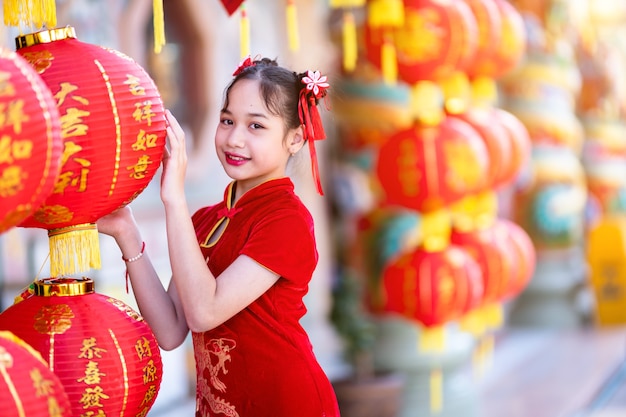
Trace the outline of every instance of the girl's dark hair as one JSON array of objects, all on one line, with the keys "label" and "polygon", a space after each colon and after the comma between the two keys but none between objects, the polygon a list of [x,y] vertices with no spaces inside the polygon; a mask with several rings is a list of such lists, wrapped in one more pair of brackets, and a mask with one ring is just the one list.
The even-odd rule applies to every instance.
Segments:
[{"label": "girl's dark hair", "polygon": [[261,96],[267,108],[272,114],[283,118],[287,129],[293,129],[299,127],[301,124],[298,111],[298,104],[300,92],[304,85],[301,80],[307,74],[304,72],[299,74],[278,65],[277,61],[269,58],[263,58],[253,61],[253,64],[242,69],[229,84],[225,90],[223,108],[226,109],[229,103],[229,94],[233,86],[240,80],[258,80]]}]

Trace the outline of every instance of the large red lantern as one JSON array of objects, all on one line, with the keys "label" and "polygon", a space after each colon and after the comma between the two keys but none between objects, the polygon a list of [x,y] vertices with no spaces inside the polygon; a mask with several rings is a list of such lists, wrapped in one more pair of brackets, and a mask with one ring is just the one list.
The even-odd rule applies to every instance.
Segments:
[{"label": "large red lantern", "polygon": [[50,369],[39,353],[21,339],[8,331],[0,331],[0,408],[3,416],[36,417],[62,417],[70,415],[71,409],[68,397],[59,379]]},{"label": "large red lantern", "polygon": [[392,36],[397,52],[397,70],[400,79],[410,84],[423,80],[437,81],[449,77],[472,56],[477,46],[478,37],[475,19],[466,5],[456,0],[404,0],[404,25],[394,29],[366,26],[365,33],[366,54],[369,60],[377,66],[381,67],[381,52],[388,36]]},{"label": "large red lantern", "polygon": [[50,278],[34,282],[34,295],[9,307],[0,314],[0,328],[12,331],[40,353],[63,384],[75,416],[95,416],[99,415],[116,416],[145,416],[153,405],[160,387],[162,375],[162,365],[160,351],[153,333],[142,317],[123,302],[94,292],[94,285],[91,279]]},{"label": "large red lantern", "polygon": [[387,140],[380,148],[376,168],[377,175],[384,195],[383,199],[385,204],[402,206],[423,212],[427,212],[439,209],[469,193],[477,192],[483,188],[486,182],[489,161],[486,146],[476,130],[458,118],[447,117],[438,126],[418,126],[398,132]]},{"label": "large red lantern", "polygon": [[[134,60],[114,50],[81,42],[76,39],[73,28],[67,27],[22,36],[17,39],[18,53],[27,59],[39,73],[53,94],[59,109],[64,147],[59,176],[52,193],[35,213],[19,226],[44,228],[50,232],[51,276],[64,275],[100,267],[97,231],[95,225],[97,219],[132,201],[148,184],[159,168],[165,144],[166,124],[163,104],[153,80]],[[82,250],[75,257],[72,252],[76,246]]]},{"label": "large red lantern", "polygon": [[0,233],[20,223],[33,213],[52,191],[59,171],[62,148],[60,117],[56,104],[47,86],[28,62],[14,52],[0,47]]},{"label": "large red lantern", "polygon": [[373,306],[376,311],[397,313],[409,319],[414,320],[427,327],[439,326],[449,321],[457,319],[479,304],[482,294],[481,270],[479,264],[465,251],[454,244],[439,251],[429,251],[421,247],[396,259],[385,267],[382,273],[381,292],[381,305]]}]

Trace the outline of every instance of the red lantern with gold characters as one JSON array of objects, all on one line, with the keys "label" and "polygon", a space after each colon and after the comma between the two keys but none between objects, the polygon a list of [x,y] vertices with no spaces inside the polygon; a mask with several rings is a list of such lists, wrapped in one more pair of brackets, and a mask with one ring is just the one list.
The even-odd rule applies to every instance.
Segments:
[{"label": "red lantern with gold characters", "polygon": [[467,62],[476,49],[478,40],[476,21],[467,5],[457,0],[404,0],[404,24],[400,27],[389,29],[366,26],[365,31],[366,54],[369,60],[380,68],[383,64],[381,51],[392,36],[397,58],[397,72],[400,79],[406,83],[413,84],[423,80],[436,81],[447,78]]},{"label": "red lantern with gold characters", "polygon": [[21,339],[8,331],[0,331],[0,408],[3,416],[36,417],[64,417],[70,415],[71,409],[68,397],[59,379],[50,369],[39,353]]},{"label": "red lantern with gold characters", "polygon": [[63,384],[74,416],[122,416],[145,416],[153,405],[159,391],[162,375],[162,364],[160,351],[152,331],[140,315],[121,301],[94,292],[93,280],[86,278],[50,278],[35,281],[33,295],[11,306],[0,314],[0,329],[10,330],[40,353]]},{"label": "red lantern with gold characters", "polygon": [[438,126],[418,126],[400,131],[388,139],[380,148],[376,168],[377,176],[381,186],[384,204],[402,206],[422,212],[427,212],[439,209],[469,193],[477,192],[485,186],[489,162],[486,146],[476,130],[458,118],[446,117]]},{"label": "red lantern with gold characters", "polygon": [[148,184],[159,168],[165,145],[166,125],[163,103],[152,79],[136,62],[118,51],[82,42],[77,39],[73,28],[65,27],[21,36],[16,39],[19,54],[32,64],[52,92],[60,113],[63,144],[60,172],[52,193],[29,219],[19,226],[48,229],[50,238],[50,272],[53,277],[100,267],[97,231],[95,225],[97,219],[132,201]]},{"label": "red lantern with gold characters", "polygon": [[35,211],[52,191],[59,171],[62,148],[61,125],[58,109],[49,89],[30,64],[15,52],[0,47],[0,234],[23,221]]}]

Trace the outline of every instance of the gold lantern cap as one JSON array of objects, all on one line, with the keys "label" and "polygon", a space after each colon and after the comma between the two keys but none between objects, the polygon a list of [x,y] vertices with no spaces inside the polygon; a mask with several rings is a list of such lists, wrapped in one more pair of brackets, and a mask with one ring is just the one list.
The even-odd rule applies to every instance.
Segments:
[{"label": "gold lantern cap", "polygon": [[15,38],[16,46],[16,50],[27,47],[39,44],[43,44],[66,39],[75,39],[76,37],[75,29],[70,26],[66,26],[66,27],[49,29],[43,30],[33,33],[22,35]]},{"label": "gold lantern cap", "polygon": [[38,280],[34,283],[34,295],[47,297],[54,296],[71,296],[84,295],[94,293],[94,281],[90,278],[85,277],[79,278],[66,278],[52,277]]}]

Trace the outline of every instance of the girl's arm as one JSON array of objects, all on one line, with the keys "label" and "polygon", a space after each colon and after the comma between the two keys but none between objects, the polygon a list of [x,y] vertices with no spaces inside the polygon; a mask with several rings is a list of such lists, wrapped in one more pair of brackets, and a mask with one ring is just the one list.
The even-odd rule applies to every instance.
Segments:
[{"label": "girl's arm", "polygon": [[[160,346],[165,350],[171,350],[182,344],[188,332],[183,310],[175,288],[171,283],[167,292],[163,286],[149,258],[147,248],[138,260],[126,264],[132,285],[134,295],[141,313],[155,335]],[[99,219],[97,223],[100,232],[114,237],[125,259],[137,256],[141,252],[142,244],[142,238],[130,208],[127,206]]]},{"label": "girl's arm", "polygon": [[172,115],[167,111],[168,123],[168,136],[170,148],[163,159],[164,171],[161,181],[161,197],[165,207],[168,244],[174,284],[183,307],[188,326],[192,331],[199,332],[211,329],[221,324],[243,309],[269,289],[279,278],[277,274],[268,270],[246,256],[239,256],[216,280],[210,271],[199,247],[184,193],[184,181],[187,159],[184,134],[182,129]]}]

